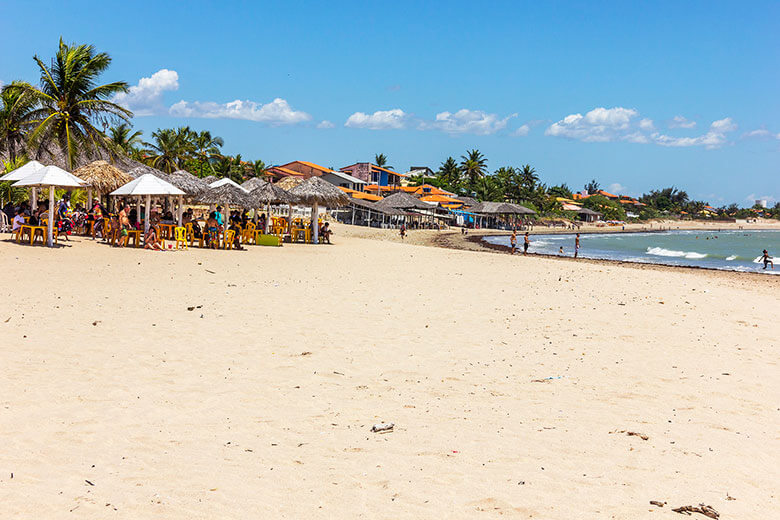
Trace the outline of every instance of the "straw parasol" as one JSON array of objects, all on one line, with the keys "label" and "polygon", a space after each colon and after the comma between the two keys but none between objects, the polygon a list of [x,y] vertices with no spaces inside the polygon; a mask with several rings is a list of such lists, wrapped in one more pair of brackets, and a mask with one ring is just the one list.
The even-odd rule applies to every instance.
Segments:
[{"label": "straw parasol", "polygon": [[246,208],[253,208],[255,204],[254,199],[242,188],[233,185],[229,183],[226,183],[221,186],[210,188],[197,196],[196,201],[201,203],[215,205],[213,204],[224,206],[224,224],[227,225],[229,221],[229,206],[236,206]]},{"label": "straw parasol", "polygon": [[288,176],[278,181],[275,185],[285,190],[289,191],[296,186],[304,181],[304,178]]},{"label": "straw parasol", "polygon": [[203,177],[201,180],[207,184],[210,184],[215,181],[219,180],[219,178],[217,176],[213,175],[208,175],[210,176]]},{"label": "straw parasol", "polygon": [[415,197],[404,192],[397,192],[377,202],[377,207],[381,209],[387,208],[394,209],[416,209],[427,210],[431,209],[431,206],[421,201]]},{"label": "straw parasol", "polygon": [[[145,237],[148,233],[151,213],[151,196],[169,196],[174,195],[179,196],[180,203],[183,196],[184,192],[173,185],[162,179],[151,174],[144,174],[110,193],[113,196],[132,196],[140,198],[142,196],[146,196],[146,217],[144,225]],[[140,211],[137,211],[139,217],[140,219]]]},{"label": "straw parasol", "polygon": [[250,195],[256,202],[259,206],[266,205],[266,212],[267,216],[265,220],[265,227],[264,232],[268,233],[268,224],[271,216],[270,207],[271,204],[289,204],[293,202],[294,198],[288,192],[273,184],[263,181],[263,185],[251,190]]},{"label": "straw parasol", "polygon": [[53,247],[53,224],[57,210],[54,203],[55,194],[54,191],[55,187],[83,187],[85,183],[82,180],[68,172],[54,165],[50,165],[42,169],[39,169],[28,176],[14,183],[14,186],[49,187],[48,232],[48,243],[49,247]]},{"label": "straw parasol", "polygon": [[168,175],[168,181],[188,195],[193,196],[197,195],[206,190],[209,189],[209,185],[201,179],[187,171],[180,169]]},{"label": "straw parasol", "polygon": [[313,243],[318,244],[319,231],[318,220],[318,206],[321,204],[327,207],[336,207],[348,204],[350,199],[344,192],[334,185],[318,177],[310,177],[293,188],[289,192],[297,202],[306,205],[311,205],[312,209],[311,220]]},{"label": "straw parasol", "polygon": [[241,184],[241,187],[245,189],[250,192],[268,183],[267,181],[259,177],[253,177]]},{"label": "straw parasol", "polygon": [[133,177],[125,173],[114,166],[103,160],[98,160],[81,167],[74,171],[74,174],[84,180],[88,186],[87,205],[87,210],[91,209],[93,194],[94,189],[99,195],[105,193],[110,193],[125,184],[132,181]]}]

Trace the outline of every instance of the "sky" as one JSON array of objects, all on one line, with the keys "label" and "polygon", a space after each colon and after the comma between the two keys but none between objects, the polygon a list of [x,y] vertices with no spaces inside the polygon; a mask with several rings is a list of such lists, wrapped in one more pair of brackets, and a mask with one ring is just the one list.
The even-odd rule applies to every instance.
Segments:
[{"label": "sky", "polygon": [[[449,155],[458,159],[472,148],[486,155],[490,172],[502,166],[532,165],[547,185],[566,183],[576,191],[593,178],[609,191],[636,196],[648,191],[673,185],[715,205],[752,203],[755,198],[780,199],[780,2],[516,2],[405,2],[272,2],[202,1],[66,2],[0,0],[0,83],[20,79],[37,83],[40,76],[32,55],[49,60],[55,53],[59,36],[69,43],[90,43],[114,59],[103,81],[126,80],[131,91],[116,100],[134,111],[133,125],[149,139],[156,128],[186,126],[223,137],[225,152],[276,164],[305,159],[335,169],[385,153],[394,169],[405,172],[413,165],[436,169]],[[36,19],[34,27],[20,20]]]}]

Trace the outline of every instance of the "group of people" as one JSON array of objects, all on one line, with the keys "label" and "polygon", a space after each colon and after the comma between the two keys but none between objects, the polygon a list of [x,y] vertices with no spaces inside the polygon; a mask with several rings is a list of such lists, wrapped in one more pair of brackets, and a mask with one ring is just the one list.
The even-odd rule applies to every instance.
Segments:
[{"label": "group of people", "polygon": [[[517,231],[514,229],[510,238],[511,250],[511,254],[515,254],[517,249]],[[523,254],[527,255],[530,244],[529,232],[524,233],[523,250]],[[577,258],[580,247],[580,235],[578,232],[575,237],[575,247],[574,258]],[[564,250],[562,246],[559,249],[559,255],[565,255]]]}]

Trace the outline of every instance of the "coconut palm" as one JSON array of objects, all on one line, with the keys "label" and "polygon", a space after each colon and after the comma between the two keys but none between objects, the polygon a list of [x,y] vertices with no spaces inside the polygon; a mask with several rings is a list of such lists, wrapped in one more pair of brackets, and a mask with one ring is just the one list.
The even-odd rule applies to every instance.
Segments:
[{"label": "coconut palm", "polygon": [[220,149],[224,144],[224,140],[218,136],[212,136],[209,131],[202,131],[194,136],[194,144],[197,158],[204,164],[208,164],[213,174],[216,173],[211,163],[212,159],[221,157],[221,153]]},{"label": "coconut palm", "polygon": [[0,150],[6,149],[11,162],[17,158],[17,151],[23,151],[26,134],[33,126],[30,120],[30,114],[38,102],[29,92],[30,85],[25,82],[15,81],[8,85],[4,86],[0,92]]},{"label": "coconut palm", "polygon": [[478,179],[484,177],[487,166],[487,160],[482,153],[475,149],[468,152],[467,155],[462,156],[461,168],[468,181],[469,189],[473,190]]},{"label": "coconut palm", "polygon": [[177,129],[159,129],[152,134],[153,143],[145,143],[149,147],[146,151],[147,156],[146,161],[149,165],[160,170],[170,173],[180,168],[186,158],[187,159],[194,149],[191,139],[192,133],[189,127],[181,127]]},{"label": "coconut palm", "polygon": [[109,129],[109,138],[115,146],[126,154],[131,156],[136,154],[140,145],[144,144],[141,138],[142,131],[135,131],[134,133],[132,127],[127,123],[123,122],[122,123]]},{"label": "coconut palm", "polygon": [[451,188],[457,187],[461,180],[461,172],[460,168],[453,157],[448,157],[441,165],[437,173],[437,175],[441,181]]},{"label": "coconut palm", "polygon": [[250,174],[255,177],[264,177],[268,175],[267,171],[269,166],[264,163],[264,161],[258,159],[251,163],[250,168]]},{"label": "coconut palm", "polygon": [[97,80],[109,67],[112,58],[106,53],[98,53],[92,45],[67,45],[60,38],[58,51],[50,66],[46,65],[40,57],[33,56],[41,72],[40,88],[32,86],[25,88],[41,105],[29,115],[37,125],[30,135],[30,141],[33,146],[47,148],[54,144],[63,152],[69,169],[73,169],[73,162],[80,148],[96,151],[100,149],[110,150],[111,146],[104,134],[94,125],[115,123],[132,117],[132,112],[108,100],[114,95],[128,91],[127,83],[119,81],[98,85]]},{"label": "coconut palm", "polygon": [[388,169],[392,169],[392,167],[387,165],[388,159],[386,155],[382,153],[375,155],[375,159],[374,164],[382,168]]}]

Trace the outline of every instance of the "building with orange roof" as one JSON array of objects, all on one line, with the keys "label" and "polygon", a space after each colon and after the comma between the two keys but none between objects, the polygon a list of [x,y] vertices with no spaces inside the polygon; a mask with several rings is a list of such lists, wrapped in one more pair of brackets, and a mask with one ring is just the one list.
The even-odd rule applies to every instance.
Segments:
[{"label": "building with orange roof", "polygon": [[378,166],[368,162],[359,162],[354,164],[340,168],[340,171],[345,172],[368,183],[378,184],[382,186],[400,186],[402,179],[408,177],[408,175],[395,172],[389,169]]},{"label": "building with orange roof", "polygon": [[463,204],[463,202],[457,199],[443,195],[435,194],[437,195],[428,195],[420,197],[420,200],[424,202],[447,203],[458,203]]},{"label": "building with orange roof", "polygon": [[267,173],[278,179],[286,177],[296,177],[303,178],[306,176],[303,173],[280,166],[273,166],[267,169]]},{"label": "building with orange roof", "polygon": [[334,171],[329,168],[324,167],[317,164],[306,161],[297,160],[286,164],[281,165],[280,167],[303,174],[305,178],[322,175]]}]

